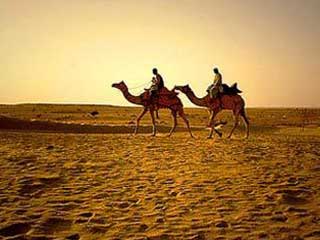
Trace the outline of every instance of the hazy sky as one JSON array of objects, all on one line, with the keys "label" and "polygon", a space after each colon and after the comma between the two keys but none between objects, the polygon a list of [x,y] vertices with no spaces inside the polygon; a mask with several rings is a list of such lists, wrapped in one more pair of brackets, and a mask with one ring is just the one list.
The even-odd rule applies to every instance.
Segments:
[{"label": "hazy sky", "polygon": [[[230,84],[237,81],[249,107],[262,106],[309,106],[320,107],[320,0],[136,0],[27,0],[0,0],[0,103],[44,102],[67,103],[98,103],[124,105],[129,105],[118,90],[111,88],[111,83],[123,80],[131,87],[142,85],[152,79],[151,69],[156,66],[164,77],[166,86],[171,89],[175,84],[179,85],[189,83],[198,96],[204,96],[206,87],[213,81],[212,66],[218,66],[222,72],[224,81]],[[186,106],[193,106],[184,96],[183,101]],[[131,90],[135,94],[140,93],[143,87]]]}]

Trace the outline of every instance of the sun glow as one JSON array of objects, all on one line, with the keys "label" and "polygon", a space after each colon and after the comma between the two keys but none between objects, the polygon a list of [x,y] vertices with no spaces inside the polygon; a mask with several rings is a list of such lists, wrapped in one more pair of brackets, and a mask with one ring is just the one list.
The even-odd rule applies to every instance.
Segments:
[{"label": "sun glow", "polygon": [[[30,102],[76,102],[117,104],[124,105],[128,104],[119,93],[110,87],[113,82],[126,81],[129,86],[146,85],[152,78],[151,69],[156,66],[162,74],[169,89],[175,85],[189,83],[199,96],[204,95],[206,88],[213,80],[212,67],[216,65],[220,67],[225,82],[231,84],[237,81],[249,106],[316,106],[320,101],[316,89],[320,68],[318,58],[319,48],[316,48],[320,39],[320,32],[316,30],[315,23],[319,21],[319,1],[292,1],[288,8],[285,1],[208,1],[140,1],[136,3],[127,0],[117,1],[37,1],[31,0],[27,2],[15,1],[5,1],[0,4],[0,20],[2,25],[0,50],[2,54],[0,61],[1,73],[0,87],[1,91],[0,102],[5,103]],[[140,93],[144,88],[132,90],[134,94]],[[184,105],[193,106],[190,102],[183,98]],[[304,95],[303,99],[297,99],[299,95]],[[302,79],[306,84],[301,84]]]}]

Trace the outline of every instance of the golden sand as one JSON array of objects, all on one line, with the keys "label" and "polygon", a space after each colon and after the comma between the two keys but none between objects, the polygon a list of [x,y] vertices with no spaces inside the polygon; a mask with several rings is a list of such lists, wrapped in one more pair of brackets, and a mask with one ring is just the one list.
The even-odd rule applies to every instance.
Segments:
[{"label": "golden sand", "polygon": [[[166,111],[161,110],[159,124],[165,126],[156,138],[144,133],[136,136],[129,133],[69,133],[30,129],[9,130],[3,128],[0,133],[0,239],[185,239],[320,239],[320,110],[314,110],[315,116],[302,128],[301,112],[296,109],[249,109],[248,114],[252,124],[250,138],[245,141],[243,127],[237,131],[233,139],[217,138],[211,140],[205,139],[208,133],[204,128],[208,115],[204,109],[187,109],[191,125],[196,126],[195,139],[191,139],[187,132],[177,132],[169,139],[165,133],[170,126],[170,117]],[[139,112],[137,108],[122,108],[99,106],[74,106],[20,105],[20,106],[0,106],[0,114],[10,119],[14,118],[37,121],[82,124],[100,124],[127,127]],[[227,113],[218,118],[228,119],[228,125],[222,132],[227,133],[231,125],[231,115]],[[96,116],[89,116],[89,112],[95,110],[100,113]],[[150,120],[147,116],[142,123],[148,125]]]}]

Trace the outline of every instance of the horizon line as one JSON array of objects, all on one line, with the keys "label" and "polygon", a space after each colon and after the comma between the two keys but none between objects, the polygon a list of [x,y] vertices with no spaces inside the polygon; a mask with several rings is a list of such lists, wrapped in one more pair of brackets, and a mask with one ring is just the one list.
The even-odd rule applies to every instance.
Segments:
[{"label": "horizon line", "polygon": [[[5,105],[9,106],[22,105],[94,105],[101,106],[120,107],[142,107],[138,105],[117,105],[106,103],[101,103],[81,102],[17,102],[15,103],[0,103],[0,106],[5,106]],[[290,108],[288,109],[299,108],[318,109],[320,109],[320,106],[278,106],[272,105],[274,106],[246,106],[246,108],[263,108],[267,109],[268,108],[276,108],[281,109]],[[192,106],[183,106],[186,108],[202,108],[204,107]]]}]

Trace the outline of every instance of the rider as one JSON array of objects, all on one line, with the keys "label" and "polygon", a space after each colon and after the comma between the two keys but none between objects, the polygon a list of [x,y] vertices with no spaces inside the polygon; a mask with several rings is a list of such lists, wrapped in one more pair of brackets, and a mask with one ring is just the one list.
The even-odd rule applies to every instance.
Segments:
[{"label": "rider", "polygon": [[223,92],[222,81],[222,76],[217,67],[216,66],[213,70],[213,71],[215,75],[213,84],[212,84],[208,87],[207,91],[209,94],[211,99],[212,98],[216,98],[218,95],[218,93],[222,93]]},{"label": "rider", "polygon": [[152,79],[152,84],[150,90],[151,94],[151,98],[152,100],[158,97],[159,93],[164,86],[164,82],[162,77],[158,72],[157,68],[153,68],[152,72],[154,76]]}]

